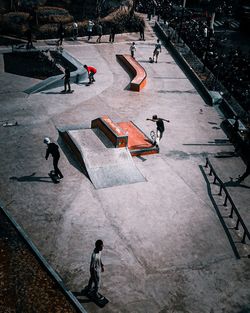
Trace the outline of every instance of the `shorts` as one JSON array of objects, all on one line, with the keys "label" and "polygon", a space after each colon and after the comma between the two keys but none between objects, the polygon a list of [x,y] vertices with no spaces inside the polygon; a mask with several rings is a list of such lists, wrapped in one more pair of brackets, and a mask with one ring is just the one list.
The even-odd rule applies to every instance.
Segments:
[{"label": "shorts", "polygon": [[154,50],[153,54],[154,56],[158,56],[159,54],[159,50]]}]

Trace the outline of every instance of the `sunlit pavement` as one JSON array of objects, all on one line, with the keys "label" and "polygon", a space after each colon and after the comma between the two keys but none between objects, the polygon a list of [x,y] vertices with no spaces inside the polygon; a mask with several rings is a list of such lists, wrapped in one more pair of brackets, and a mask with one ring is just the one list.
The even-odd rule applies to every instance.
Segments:
[{"label": "sunlit pavement", "polygon": [[[51,265],[62,277],[68,289],[79,292],[87,283],[90,257],[95,240],[100,238],[104,241],[103,260],[105,267],[100,291],[111,301],[102,311],[107,313],[120,312],[146,313],[167,312],[212,313],[222,312],[233,313],[248,312],[250,300],[249,290],[250,260],[246,257],[249,253],[249,245],[239,244],[240,237],[231,230],[233,241],[241,255],[241,259],[236,258],[229,240],[217,214],[220,203],[217,207],[211,199],[217,191],[206,181],[205,157],[208,156],[222,180],[226,182],[244,172],[245,166],[239,157],[217,158],[235,151],[220,127],[223,118],[215,107],[208,107],[164,47],[158,63],[151,64],[147,61],[152,54],[156,38],[149,27],[146,33],[146,41],[138,41],[138,34],[117,35],[115,44],[109,44],[107,35],[101,44],[95,44],[95,38],[88,44],[84,38],[76,42],[66,42],[63,47],[82,63],[95,66],[97,71],[95,84],[90,86],[72,84],[74,94],[61,94],[62,87],[29,96],[22,91],[34,84],[37,80],[5,73],[2,53],[0,59],[1,104],[0,109],[1,120],[18,120],[18,126],[0,128],[0,197],[6,208],[24,229]],[[145,178],[146,182],[96,190],[86,176],[80,171],[77,163],[58,136],[57,127],[68,125],[80,125],[90,127],[91,120],[105,114],[116,122],[132,121],[147,134],[156,127],[153,123],[145,120],[154,114],[170,120],[160,144],[160,154],[134,158],[135,164]],[[148,73],[148,83],[140,93],[128,91],[129,76],[116,60],[116,54],[128,53],[131,42],[136,40],[137,49],[135,56]],[[55,186],[46,175],[52,167],[52,160],[45,161],[45,146],[42,141],[46,135],[59,143],[61,150],[60,168],[64,175],[63,181]],[[250,227],[248,208],[250,181],[249,176],[242,186],[232,184],[227,187]],[[83,303],[87,312],[99,312],[99,308],[92,303]],[[46,45],[43,41],[36,45]]]}]

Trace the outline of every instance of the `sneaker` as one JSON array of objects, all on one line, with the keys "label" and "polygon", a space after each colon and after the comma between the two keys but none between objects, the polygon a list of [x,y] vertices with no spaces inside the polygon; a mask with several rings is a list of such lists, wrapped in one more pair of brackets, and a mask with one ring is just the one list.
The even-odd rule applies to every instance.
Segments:
[{"label": "sneaker", "polygon": [[103,300],[104,298],[104,296],[103,296],[98,293],[96,296],[97,299],[99,300]]}]

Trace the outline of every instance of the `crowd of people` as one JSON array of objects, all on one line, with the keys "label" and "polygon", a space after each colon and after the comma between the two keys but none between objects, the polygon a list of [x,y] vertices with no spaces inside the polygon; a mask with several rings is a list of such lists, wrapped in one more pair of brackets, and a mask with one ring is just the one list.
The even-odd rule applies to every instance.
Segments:
[{"label": "crowd of people", "polygon": [[[198,21],[194,19],[185,17],[185,19],[182,24],[181,33],[181,37],[193,52],[204,64],[214,75],[216,79],[214,88],[216,88],[216,82],[220,81],[233,97],[236,99],[246,112],[250,112],[250,49],[247,53],[242,51],[240,47],[225,47],[224,42],[228,39],[221,34],[218,36],[213,32],[207,22],[201,21],[203,20]],[[170,22],[169,26],[172,26],[178,35],[180,31],[179,21],[175,19]]]},{"label": "crowd of people", "polygon": [[250,112],[250,52],[244,52],[238,47],[225,48],[224,44],[227,40],[226,34],[226,30],[230,28],[230,24],[227,19],[233,16],[233,12],[236,8],[233,0],[218,2],[215,10],[217,18],[221,18],[224,23],[222,30],[218,36],[214,32],[210,30],[210,26],[209,15],[211,18],[211,11],[209,14],[209,8],[205,6],[201,7],[199,12],[191,11],[186,8],[183,11],[183,1],[155,0],[145,2],[139,0],[138,10],[147,12],[149,21],[154,13],[165,22],[165,24],[172,27],[176,32],[177,37],[181,37],[194,53],[215,76],[215,83],[214,88],[216,89],[216,83],[221,82],[231,95],[236,99],[246,112]]}]

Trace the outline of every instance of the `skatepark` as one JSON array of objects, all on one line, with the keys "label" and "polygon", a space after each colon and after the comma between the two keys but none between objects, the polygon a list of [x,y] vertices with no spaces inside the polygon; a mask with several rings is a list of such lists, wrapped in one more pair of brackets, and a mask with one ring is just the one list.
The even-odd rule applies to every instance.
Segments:
[{"label": "skatepark", "polygon": [[[162,49],[157,63],[152,64],[148,62],[157,39],[151,24],[147,24],[146,41],[138,41],[137,33],[116,35],[116,43],[110,44],[105,36],[100,44],[82,38],[77,41],[64,43],[64,50],[80,63],[97,67],[96,82],[88,87],[84,82],[71,84],[74,94],[61,94],[62,86],[31,94],[23,92],[40,82],[36,79],[5,73],[3,55],[9,48],[0,47],[1,119],[19,122],[12,127],[0,127],[0,200],[4,207],[24,230],[50,265],[61,277],[67,289],[79,293],[88,282],[90,256],[97,238],[104,241],[102,259],[105,266],[100,290],[110,301],[101,312],[165,313],[169,312],[202,313],[245,313],[250,311],[250,276],[249,241],[241,244],[242,232],[233,230],[235,221],[225,217],[228,209],[223,206],[223,200],[218,194],[218,188],[205,165],[208,157],[220,179],[224,182],[248,229],[250,228],[249,205],[250,176],[238,186],[231,180],[244,172],[245,165],[241,158],[233,156],[234,148],[219,125],[225,119],[216,106],[208,106],[166,48]],[[100,142],[91,130],[91,121],[106,115],[113,121],[120,123],[131,121],[148,137],[156,124],[146,120],[155,114],[169,120],[160,145],[159,153],[133,156],[117,148],[112,157],[107,152],[110,148],[100,148]],[[136,41],[135,58],[147,72],[147,84],[138,92],[128,90],[130,76],[117,60],[116,55],[128,53],[132,41]],[[48,174],[52,167],[52,159],[45,160],[45,146],[42,139],[47,136],[59,144],[61,155],[59,166],[65,178],[58,184],[53,184]],[[88,147],[82,154],[89,165],[84,169],[79,161],[60,134],[61,129],[70,130],[73,139]],[[97,184],[104,167],[112,177],[123,182],[116,184]],[[83,307],[89,313],[99,312],[100,308],[91,302],[84,302]],[[78,129],[85,129],[84,140],[79,138]],[[125,176],[132,168],[134,172],[123,180]],[[36,44],[42,47],[47,43],[42,41]],[[95,181],[89,178],[95,174]],[[91,168],[94,174],[87,172]]]}]

